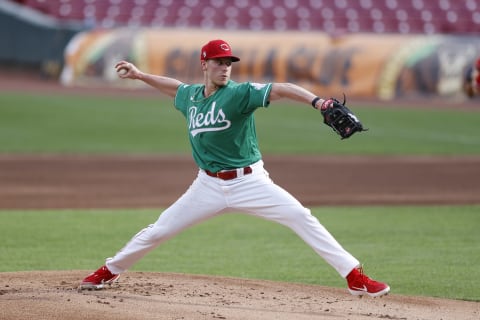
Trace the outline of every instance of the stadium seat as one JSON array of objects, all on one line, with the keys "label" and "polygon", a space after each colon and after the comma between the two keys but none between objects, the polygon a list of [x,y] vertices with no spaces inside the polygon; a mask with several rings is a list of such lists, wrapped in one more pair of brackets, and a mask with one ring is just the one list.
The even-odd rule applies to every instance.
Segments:
[{"label": "stadium seat", "polygon": [[480,33],[480,3],[476,0],[303,0],[237,0],[233,1],[217,0],[41,0],[15,0],[17,3],[62,20],[91,21],[107,26],[134,25],[145,25],[169,27],[216,28],[262,30],[317,30],[331,32],[337,29],[359,32],[444,33]]}]

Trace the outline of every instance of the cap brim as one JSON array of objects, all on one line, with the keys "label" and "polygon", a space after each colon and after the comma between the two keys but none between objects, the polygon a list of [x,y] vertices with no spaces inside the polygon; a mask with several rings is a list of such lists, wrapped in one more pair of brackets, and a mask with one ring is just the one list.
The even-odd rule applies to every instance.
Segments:
[{"label": "cap brim", "polygon": [[240,61],[240,58],[236,57],[237,56],[227,55],[215,55],[217,56],[213,56],[206,58],[209,59],[226,58],[231,58],[232,62],[236,62]]}]

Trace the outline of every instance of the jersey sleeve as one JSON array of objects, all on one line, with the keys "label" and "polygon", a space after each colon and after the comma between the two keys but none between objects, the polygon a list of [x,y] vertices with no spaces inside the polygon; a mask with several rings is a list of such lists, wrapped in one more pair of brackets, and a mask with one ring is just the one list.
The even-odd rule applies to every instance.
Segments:
[{"label": "jersey sleeve", "polygon": [[190,93],[191,85],[186,84],[182,84],[178,87],[174,100],[174,107],[178,110],[182,112],[184,114],[186,114],[186,109],[188,105],[188,100],[190,96],[189,91]]},{"label": "jersey sleeve", "polygon": [[244,101],[243,106],[244,107],[243,112],[251,112],[260,107],[268,107],[270,102],[269,99],[270,92],[272,88],[272,83],[261,83],[245,82],[240,85],[238,92],[237,90],[238,99]]}]

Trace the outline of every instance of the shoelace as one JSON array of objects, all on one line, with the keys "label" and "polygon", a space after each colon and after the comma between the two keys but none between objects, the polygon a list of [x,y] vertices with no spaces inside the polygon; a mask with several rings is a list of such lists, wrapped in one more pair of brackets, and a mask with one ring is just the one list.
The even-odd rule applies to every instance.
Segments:
[{"label": "shoelace", "polygon": [[363,267],[361,267],[357,269],[359,271],[359,275],[361,279],[361,280],[365,285],[373,283],[372,282],[372,281],[368,276],[364,274]]},{"label": "shoelace", "polygon": [[109,270],[105,267],[104,267],[100,269],[99,272],[93,274],[94,277],[95,275],[95,278],[104,278],[105,276],[109,276]]}]

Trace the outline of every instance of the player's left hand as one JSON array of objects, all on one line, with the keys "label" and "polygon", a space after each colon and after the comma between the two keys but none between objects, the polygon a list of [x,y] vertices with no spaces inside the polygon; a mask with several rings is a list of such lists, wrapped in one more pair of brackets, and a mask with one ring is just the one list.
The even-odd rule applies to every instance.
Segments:
[{"label": "player's left hand", "polygon": [[364,128],[362,124],[359,120],[345,105],[345,95],[344,97],[344,102],[340,103],[337,99],[333,98],[328,99],[323,102],[320,109],[322,115],[324,119],[324,123],[331,127],[336,133],[340,135],[342,139],[346,139],[353,135],[354,133],[369,130]]}]

